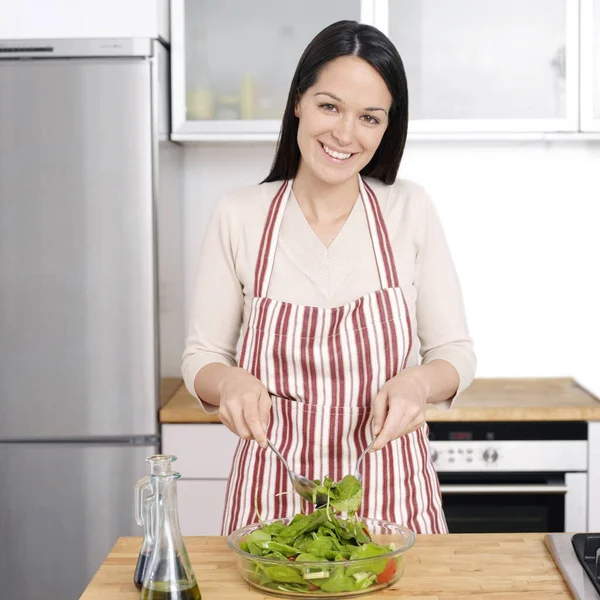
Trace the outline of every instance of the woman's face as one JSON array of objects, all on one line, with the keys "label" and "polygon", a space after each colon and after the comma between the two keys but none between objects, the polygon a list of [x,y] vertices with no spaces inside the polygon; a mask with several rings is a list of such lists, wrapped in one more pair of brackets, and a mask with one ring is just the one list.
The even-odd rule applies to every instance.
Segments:
[{"label": "woman's face", "polygon": [[371,65],[363,59],[352,56],[342,56],[326,64],[314,85],[305,91],[295,109],[295,115],[299,118],[298,141],[303,163],[316,177],[328,184],[338,184],[356,176],[370,161],[376,151],[387,128],[389,112],[392,102],[392,97],[383,79]]}]

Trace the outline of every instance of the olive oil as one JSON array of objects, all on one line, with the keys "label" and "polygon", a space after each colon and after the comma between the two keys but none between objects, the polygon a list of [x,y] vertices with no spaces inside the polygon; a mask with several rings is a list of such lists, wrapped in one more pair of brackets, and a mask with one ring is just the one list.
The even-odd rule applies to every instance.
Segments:
[{"label": "olive oil", "polygon": [[201,594],[197,585],[197,583],[187,588],[176,591],[166,590],[165,592],[158,589],[154,589],[142,588],[141,593],[140,600],[201,600]]}]

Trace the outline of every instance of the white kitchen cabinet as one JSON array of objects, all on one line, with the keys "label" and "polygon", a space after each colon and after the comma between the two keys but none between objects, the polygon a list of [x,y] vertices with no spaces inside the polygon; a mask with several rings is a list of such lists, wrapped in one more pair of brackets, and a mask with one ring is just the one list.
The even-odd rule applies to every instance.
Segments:
[{"label": "white kitchen cabinet", "polygon": [[325,25],[345,18],[375,25],[391,37],[403,58],[409,83],[410,107],[409,139],[580,139],[597,138],[600,124],[600,0],[398,0],[334,0],[325,4],[312,0],[301,3],[280,3],[270,0],[242,3],[232,0],[173,0],[171,6],[172,38],[172,139],[182,141],[277,141],[280,120],[294,68],[306,43]]},{"label": "white kitchen cabinet", "polygon": [[600,0],[581,0],[581,127],[582,131],[600,131]]},{"label": "white kitchen cabinet", "polygon": [[183,535],[220,535],[221,525],[227,481],[233,457],[239,438],[220,423],[212,424],[167,424],[162,426],[162,453],[175,455],[177,459],[173,466],[182,476],[178,483],[178,496],[180,523]]},{"label": "white kitchen cabinet", "polygon": [[407,72],[410,102],[410,132],[553,132],[576,131],[578,127],[578,48],[579,6],[576,0],[400,0],[388,0],[387,33],[400,52]]},{"label": "white kitchen cabinet", "polygon": [[19,39],[100,38],[117,38],[142,37],[159,38],[169,42],[169,0],[87,0],[83,2],[76,2],[72,0],[6,0],[0,3],[0,39],[14,40]]},{"label": "white kitchen cabinet", "polygon": [[221,526],[226,492],[227,480],[201,480],[181,479],[178,483],[178,494],[179,516],[181,531],[183,536],[214,535],[221,535]]},{"label": "white kitchen cabinet", "polygon": [[[303,50],[313,37],[326,26],[341,19],[361,20],[361,0],[305,0],[301,2],[281,2],[277,0],[256,0],[249,2],[234,0],[172,0],[171,9],[172,35],[172,117],[173,139],[226,139],[242,135],[252,139],[275,138],[278,133],[292,75]],[[362,1],[365,6],[373,3]]]}]

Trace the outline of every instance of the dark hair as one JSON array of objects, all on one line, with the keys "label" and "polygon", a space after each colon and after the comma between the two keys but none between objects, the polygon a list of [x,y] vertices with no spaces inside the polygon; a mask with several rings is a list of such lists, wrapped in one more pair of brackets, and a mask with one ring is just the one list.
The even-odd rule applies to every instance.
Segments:
[{"label": "dark hair", "polygon": [[297,141],[299,120],[294,114],[297,103],[306,90],[315,84],[322,69],[329,62],[341,56],[354,56],[364,59],[380,74],[387,86],[393,99],[387,128],[377,150],[371,160],[361,171],[362,175],[378,179],[389,185],[395,181],[406,142],[408,123],[408,94],[405,70],[399,53],[387,36],[373,26],[358,23],[354,21],[345,20],[334,23],[323,30],[310,42],[300,59],[292,80],[283,118],[275,157],[270,172],[263,182],[292,179],[297,173],[301,156]]}]

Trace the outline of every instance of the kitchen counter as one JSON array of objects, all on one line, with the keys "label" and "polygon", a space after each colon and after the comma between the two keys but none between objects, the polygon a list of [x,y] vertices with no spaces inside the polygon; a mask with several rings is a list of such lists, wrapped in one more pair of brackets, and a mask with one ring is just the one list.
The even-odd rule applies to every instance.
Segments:
[{"label": "kitchen counter", "polygon": [[[600,421],[600,401],[570,378],[523,378],[521,379],[476,379],[473,383],[456,401],[451,410],[443,411],[433,406],[428,407],[426,414],[427,421],[566,421],[572,420]],[[195,399],[182,384],[160,410],[160,423],[219,423],[218,414],[206,414]]]},{"label": "kitchen counter", "polygon": [[[407,554],[405,575],[391,589],[366,597],[383,599],[462,600],[469,598],[491,598],[495,600],[550,599],[570,599],[571,595],[557,568],[544,544],[544,534],[476,534],[418,535],[416,544]],[[200,589],[203,600],[256,600],[271,598],[249,587],[238,575],[233,554],[226,545],[225,537],[186,537],[185,542]],[[82,596],[80,600],[139,600],[140,595],[133,585],[132,578],[142,538],[120,538]]]}]

